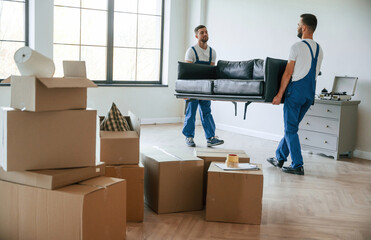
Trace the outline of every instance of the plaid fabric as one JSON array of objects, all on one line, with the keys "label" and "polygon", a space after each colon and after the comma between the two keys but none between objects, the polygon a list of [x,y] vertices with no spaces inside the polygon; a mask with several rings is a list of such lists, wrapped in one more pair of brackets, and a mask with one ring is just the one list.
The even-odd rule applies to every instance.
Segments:
[{"label": "plaid fabric", "polygon": [[129,125],[126,119],[121,113],[115,104],[116,103],[112,103],[111,109],[107,115],[101,123],[100,128],[100,130],[107,131],[129,131],[131,130]]}]

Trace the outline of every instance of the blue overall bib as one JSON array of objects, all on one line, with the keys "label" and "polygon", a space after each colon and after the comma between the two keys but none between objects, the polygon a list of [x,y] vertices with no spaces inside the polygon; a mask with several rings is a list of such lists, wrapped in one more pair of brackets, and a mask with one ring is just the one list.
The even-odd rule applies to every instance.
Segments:
[{"label": "blue overall bib", "polygon": [[299,124],[314,101],[315,89],[316,70],[319,51],[319,47],[318,42],[315,56],[314,57],[313,52],[308,42],[302,40],[309,48],[312,58],[310,70],[307,75],[303,78],[297,81],[291,82],[286,89],[284,106],[283,110],[284,118],[284,136],[280,142],[276,152],[276,159],[286,161],[290,152],[292,161],[291,168],[298,168],[303,166],[303,159],[301,153],[301,149],[298,134],[297,135]]},{"label": "blue overall bib", "polygon": [[[207,100],[198,100],[194,99],[189,102],[187,107],[186,112],[183,130],[182,132],[186,137],[190,137],[194,138],[195,132],[195,122],[197,107],[199,106],[200,117],[202,123],[206,138],[208,139],[215,136],[215,123],[211,114],[211,101]],[[196,61],[195,64],[200,64],[211,65],[212,59],[212,48],[210,47],[209,61],[200,61],[197,53],[194,47],[192,47],[196,57]]]}]

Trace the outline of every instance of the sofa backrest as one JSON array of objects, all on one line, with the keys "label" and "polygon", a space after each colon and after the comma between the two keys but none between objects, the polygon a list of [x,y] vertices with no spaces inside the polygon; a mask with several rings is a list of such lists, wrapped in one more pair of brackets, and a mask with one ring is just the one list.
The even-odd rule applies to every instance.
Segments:
[{"label": "sofa backrest", "polygon": [[178,79],[216,79],[217,77],[217,67],[208,65],[190,63],[178,62]]},{"label": "sofa backrest", "polygon": [[243,79],[248,80],[253,78],[253,70],[254,64],[253,60],[243,61],[229,61],[219,60],[217,64],[217,78],[220,79]]}]

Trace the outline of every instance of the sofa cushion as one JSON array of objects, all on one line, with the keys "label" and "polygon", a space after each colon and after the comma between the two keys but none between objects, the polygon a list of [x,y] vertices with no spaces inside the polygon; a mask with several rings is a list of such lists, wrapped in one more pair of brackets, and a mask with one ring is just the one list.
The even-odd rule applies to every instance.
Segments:
[{"label": "sofa cushion", "polygon": [[254,96],[263,95],[263,93],[264,81],[260,80],[250,80],[228,79],[219,79],[214,81],[214,86],[213,90],[215,94],[232,95],[249,95]]},{"label": "sofa cushion", "polygon": [[218,79],[252,79],[253,77],[253,68],[254,64],[253,60],[245,61],[227,61],[219,60],[217,65],[218,69]]},{"label": "sofa cushion", "polygon": [[260,59],[254,59],[253,77],[253,79],[264,79],[264,60]]},{"label": "sofa cushion", "polygon": [[185,80],[179,79],[175,81],[175,91],[181,93],[192,93],[209,94],[213,94],[213,80]]},{"label": "sofa cushion", "polygon": [[215,79],[217,78],[216,71],[217,66],[214,66],[199,64],[190,63],[178,62],[178,79]]}]

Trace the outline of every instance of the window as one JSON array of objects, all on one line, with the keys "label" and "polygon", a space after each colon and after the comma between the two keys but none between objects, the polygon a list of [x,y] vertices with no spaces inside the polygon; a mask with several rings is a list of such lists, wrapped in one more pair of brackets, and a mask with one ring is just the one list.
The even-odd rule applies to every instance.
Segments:
[{"label": "window", "polygon": [[86,61],[87,72],[88,78],[98,83],[109,84],[152,84],[161,83],[162,42],[163,20],[163,0],[54,0],[54,61],[56,65],[56,76],[63,76],[62,60],[79,60]]},{"label": "window", "polygon": [[28,30],[27,25],[28,4],[28,0],[0,0],[0,78],[1,80],[6,78],[13,74],[16,75],[20,75],[17,67],[14,61],[14,55],[15,51],[24,46],[28,44]]}]

